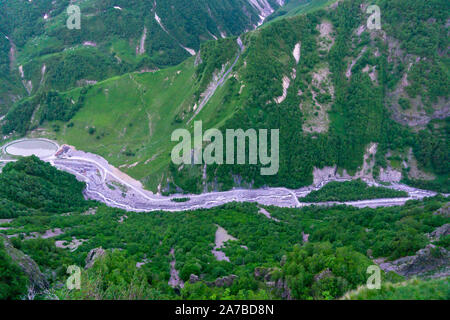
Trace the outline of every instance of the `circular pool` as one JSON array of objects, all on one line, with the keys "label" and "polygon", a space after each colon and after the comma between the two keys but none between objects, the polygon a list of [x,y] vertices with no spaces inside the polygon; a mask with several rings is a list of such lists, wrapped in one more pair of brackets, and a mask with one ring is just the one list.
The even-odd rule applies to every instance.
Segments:
[{"label": "circular pool", "polygon": [[34,155],[40,158],[48,157],[54,155],[58,149],[58,145],[51,141],[43,139],[26,139],[22,140],[16,141],[10,143],[4,147],[4,152],[7,154],[17,156],[29,156]]}]

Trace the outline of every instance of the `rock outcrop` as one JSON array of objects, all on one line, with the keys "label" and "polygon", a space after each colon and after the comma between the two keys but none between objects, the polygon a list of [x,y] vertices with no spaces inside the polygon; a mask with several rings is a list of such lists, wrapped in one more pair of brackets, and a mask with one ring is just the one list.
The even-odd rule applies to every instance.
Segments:
[{"label": "rock outcrop", "polygon": [[450,218],[450,202],[443,206],[443,207],[439,209],[435,212],[432,214],[437,215],[441,215],[448,218],[449,216]]},{"label": "rock outcrop", "polygon": [[227,276],[224,277],[220,278],[219,278],[215,280],[214,285],[217,287],[228,287],[232,285],[234,281],[237,277],[236,275],[231,275]]},{"label": "rock outcrop", "polygon": [[29,280],[28,295],[28,299],[33,299],[36,294],[41,293],[49,288],[48,282],[44,275],[35,261],[21,251],[14,247],[6,236],[0,234],[0,241],[3,241],[7,253],[12,259],[23,271],[27,275]]},{"label": "rock outcrop", "polygon": [[429,234],[428,237],[429,237],[431,241],[439,241],[441,238],[450,234],[450,224],[445,224]]},{"label": "rock outcrop", "polygon": [[[450,252],[444,248],[434,246],[431,244],[422,249],[417,251],[416,255],[401,258],[391,262],[386,262],[380,261],[379,265],[381,269],[386,272],[392,271],[408,278],[415,276],[426,276],[431,275],[436,272],[449,275],[450,273]],[[443,273],[441,269],[445,269]]]},{"label": "rock outcrop", "polygon": [[192,284],[196,283],[200,281],[200,279],[197,275],[193,274],[190,275],[189,283]]},{"label": "rock outcrop", "polygon": [[278,291],[282,299],[287,300],[293,300],[291,292],[288,286],[287,282],[280,278],[280,279],[277,280],[275,284],[275,287]]},{"label": "rock outcrop", "polygon": [[274,272],[281,271],[279,268],[274,268],[256,267],[254,273],[255,279],[264,281],[268,287],[273,287],[279,296],[283,299],[288,300],[292,300],[292,295],[287,283],[286,279],[274,277]]},{"label": "rock outcrop", "polygon": [[86,265],[85,264],[85,269],[89,269],[89,268],[93,267],[94,264],[97,258],[104,256],[106,253],[106,251],[100,247],[101,248],[96,248],[91,250],[88,254],[85,261]]},{"label": "rock outcrop", "polygon": [[[219,278],[212,282],[208,281],[205,281],[205,284],[210,287],[228,287],[232,285],[236,278],[239,276],[231,274],[233,275],[226,276]],[[200,277],[194,274],[190,275],[189,283],[192,284],[202,281]]]}]

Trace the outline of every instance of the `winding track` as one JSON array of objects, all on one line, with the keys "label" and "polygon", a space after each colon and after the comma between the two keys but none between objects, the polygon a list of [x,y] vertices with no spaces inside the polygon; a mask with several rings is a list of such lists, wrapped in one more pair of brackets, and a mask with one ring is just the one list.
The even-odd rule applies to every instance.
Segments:
[{"label": "winding track", "polygon": [[237,43],[239,47],[239,51],[237,56],[232,64],[218,81],[214,84],[212,88],[208,90],[206,95],[200,103],[198,107],[195,111],[191,118],[188,120],[187,124],[188,124],[200,113],[203,108],[214,94],[216,92],[217,88],[222,86],[227,79],[229,75],[232,71],[239,59],[241,55],[244,51],[245,50],[244,46],[240,37],[238,37],[237,42]]}]

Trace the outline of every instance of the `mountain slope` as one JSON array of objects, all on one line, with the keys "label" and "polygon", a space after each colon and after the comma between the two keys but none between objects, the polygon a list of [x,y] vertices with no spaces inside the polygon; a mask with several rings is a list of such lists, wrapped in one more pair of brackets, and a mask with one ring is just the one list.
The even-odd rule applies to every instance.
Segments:
[{"label": "mountain slope", "polygon": [[[126,172],[142,181],[150,190],[200,192],[205,190],[228,189],[233,186],[258,187],[266,185],[296,188],[335,177],[376,178],[388,183],[401,180],[421,187],[449,192],[448,90],[449,86],[448,37],[448,3],[436,0],[427,6],[419,1],[378,1],[384,15],[382,30],[366,30],[366,4],[362,1],[345,1],[327,9],[274,22],[241,36],[243,48],[242,53],[235,38],[206,42],[199,53],[179,66],[152,73],[132,74],[110,79],[89,88],[83,99],[83,106],[70,123],[48,123],[45,135],[101,155]],[[203,120],[203,128],[280,128],[280,169],[277,175],[262,177],[258,166],[170,166],[170,134],[177,127],[192,128],[194,120]],[[62,94],[76,102],[80,94],[78,89]],[[41,125],[39,120],[31,129]],[[220,85],[223,76],[227,80]]]},{"label": "mountain slope", "polygon": [[[13,103],[28,94],[33,94],[42,89],[51,89],[64,90],[106,79],[112,76],[135,70],[152,69],[178,64],[197,51],[202,41],[230,36],[255,28],[266,17],[282,4],[284,0],[196,0],[187,2],[182,0],[141,1],[135,0],[93,0],[73,2],[67,0],[54,2],[49,0],[43,1],[1,0],[0,5],[1,10],[0,29],[0,64],[3,77],[0,89],[0,115]],[[66,22],[68,15],[66,10],[70,3],[81,6],[81,29],[67,29]]]},{"label": "mountain slope", "polygon": [[[435,254],[441,252],[448,255],[448,241],[441,230],[449,230],[448,199],[441,196],[409,202],[403,206],[373,209],[369,208],[359,209],[347,206],[290,208],[270,207],[247,203],[231,203],[221,207],[180,212],[128,212],[96,202],[83,200],[82,187],[74,186],[75,176],[63,172],[35,158],[22,158],[18,162],[9,164],[0,175],[2,186],[14,185],[15,191],[5,196],[14,203],[0,203],[0,209],[12,210],[14,215],[0,213],[0,282],[2,299],[18,299],[26,293],[26,279],[20,269],[29,277],[29,288],[45,289],[39,299],[178,299],[214,299],[335,299],[367,283],[367,267],[378,263],[383,269],[387,262],[400,258],[417,277],[447,277],[449,260]],[[82,269],[81,291],[67,289],[68,267],[76,265]],[[445,279],[418,287],[421,297],[430,299],[441,295]],[[382,273],[382,283],[405,281],[401,271],[391,272]],[[392,299],[412,296],[388,287],[378,293]],[[423,251],[423,247],[433,259],[414,259],[414,253]],[[349,297],[377,298],[378,294],[369,294],[361,290]],[[14,210],[16,201],[28,210],[18,212]],[[24,200],[15,196],[31,194]],[[67,194],[68,198],[62,201],[60,194]],[[13,175],[19,175],[21,179],[13,179]],[[30,180],[35,182],[30,190]]]}]

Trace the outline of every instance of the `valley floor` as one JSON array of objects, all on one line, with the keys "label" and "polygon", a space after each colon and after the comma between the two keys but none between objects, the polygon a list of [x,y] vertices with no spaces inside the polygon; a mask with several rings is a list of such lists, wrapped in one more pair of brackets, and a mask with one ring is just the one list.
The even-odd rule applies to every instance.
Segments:
[{"label": "valley floor", "polygon": [[[76,150],[65,145],[55,156],[47,160],[59,169],[73,174],[80,180],[85,181],[87,185],[85,192],[87,198],[100,201],[112,207],[141,212],[162,210],[167,211],[180,211],[212,208],[231,202],[254,202],[262,205],[297,208],[312,205],[307,203],[299,203],[298,198],[304,197],[313,191],[320,189],[331,181],[323,181],[319,185],[306,187],[295,190],[284,188],[245,189],[234,189],[230,191],[205,193],[197,195],[181,195],[189,201],[181,202],[173,201],[181,196],[179,195],[167,197],[144,190],[139,182],[122,173],[114,167],[110,166],[106,160],[96,155]],[[372,208],[402,205],[409,200],[435,196],[436,192],[417,189],[401,184],[393,184],[388,188],[407,192],[410,196],[402,198],[379,199],[343,202],[324,202],[315,205],[327,205],[345,204],[361,208],[366,207]],[[365,181],[370,185],[379,186],[375,181]]]},{"label": "valley floor", "polygon": [[[331,181],[349,181],[349,179],[336,179],[324,180],[318,184],[294,190],[283,188],[235,189],[228,191],[197,194],[164,196],[145,190],[140,182],[130,177],[109,164],[105,159],[97,155],[77,150],[70,146],[64,145],[53,155],[41,159],[50,163],[58,169],[75,175],[78,180],[86,182],[85,196],[89,199],[99,201],[109,206],[135,212],[166,211],[182,211],[213,208],[232,202],[250,202],[268,206],[273,205],[279,207],[299,208],[313,204],[303,203],[297,200],[306,196],[313,191],[319,190]],[[416,200],[434,196],[438,193],[432,191],[422,190],[398,183],[386,187],[395,190],[408,192],[408,197],[337,202],[336,201],[315,203],[313,205],[328,206],[343,204],[361,208],[368,207],[372,208],[402,205],[409,200]],[[367,184],[371,186],[380,186],[376,181],[366,179]],[[5,160],[0,159],[0,163],[15,161],[10,159]],[[186,201],[175,201],[182,196]]]}]

